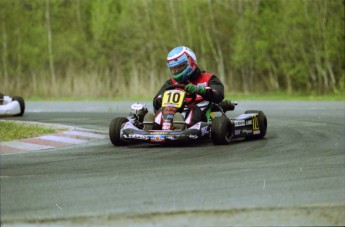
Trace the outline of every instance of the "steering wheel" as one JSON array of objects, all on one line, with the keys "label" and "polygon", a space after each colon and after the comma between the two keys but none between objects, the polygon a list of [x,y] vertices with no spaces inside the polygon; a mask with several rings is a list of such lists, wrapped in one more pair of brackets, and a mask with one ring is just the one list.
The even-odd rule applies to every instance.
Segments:
[{"label": "steering wheel", "polygon": [[[191,94],[187,92],[186,94],[186,98],[189,97],[187,98],[191,98],[191,100],[187,102],[185,102],[185,105],[188,105],[194,102],[195,101],[197,96],[196,93],[192,94]],[[169,85],[165,90],[167,91],[168,90],[172,90],[177,88],[184,89],[185,87],[185,85],[181,84],[171,84],[173,85]]]}]

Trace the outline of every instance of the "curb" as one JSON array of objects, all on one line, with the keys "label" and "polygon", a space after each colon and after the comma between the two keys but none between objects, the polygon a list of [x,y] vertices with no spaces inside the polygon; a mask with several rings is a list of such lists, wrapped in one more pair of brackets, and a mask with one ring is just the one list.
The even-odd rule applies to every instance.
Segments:
[{"label": "curb", "polygon": [[33,124],[45,127],[61,129],[61,131],[56,133],[52,134],[29,138],[13,141],[0,142],[0,154],[12,154],[23,153],[41,150],[51,149],[61,147],[74,145],[86,143],[92,141],[103,139],[107,138],[107,133],[103,131],[100,131],[88,129],[74,127],[62,125],[41,123],[35,122],[20,122],[26,124]]}]

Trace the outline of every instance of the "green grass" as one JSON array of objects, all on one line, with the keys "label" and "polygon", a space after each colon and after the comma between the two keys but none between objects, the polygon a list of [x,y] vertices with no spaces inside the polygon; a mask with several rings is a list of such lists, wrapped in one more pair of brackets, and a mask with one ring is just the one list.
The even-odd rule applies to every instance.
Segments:
[{"label": "green grass", "polygon": [[280,92],[276,92],[270,93],[272,92],[268,93],[255,93],[251,94],[235,93],[227,93],[226,95],[226,99],[235,100],[298,100],[303,101],[301,100],[314,101],[345,101],[345,93],[336,93],[321,95],[322,94],[308,93],[309,94],[303,93],[295,93],[291,94]]},{"label": "green grass", "polygon": [[36,124],[32,124],[32,125],[25,123],[21,122],[7,121],[0,121],[0,140],[1,142],[8,141],[30,138],[54,133],[61,131],[61,129],[55,129],[47,128],[39,126]]}]

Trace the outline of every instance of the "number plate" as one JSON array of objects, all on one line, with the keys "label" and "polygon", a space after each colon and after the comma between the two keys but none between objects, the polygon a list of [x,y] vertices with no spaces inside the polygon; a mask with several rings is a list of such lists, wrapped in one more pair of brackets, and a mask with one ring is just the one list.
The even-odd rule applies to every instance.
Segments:
[{"label": "number plate", "polygon": [[185,98],[186,92],[179,90],[167,90],[169,91],[165,91],[163,95],[162,107],[169,106],[173,106],[177,108],[180,108],[183,104],[183,102]]}]

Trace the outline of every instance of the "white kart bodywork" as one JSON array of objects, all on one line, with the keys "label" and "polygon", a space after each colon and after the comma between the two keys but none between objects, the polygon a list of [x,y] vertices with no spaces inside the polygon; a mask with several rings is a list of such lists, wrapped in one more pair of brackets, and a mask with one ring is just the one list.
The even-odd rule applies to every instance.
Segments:
[{"label": "white kart bodywork", "polygon": [[5,96],[4,95],[3,100],[4,98],[3,103],[4,104],[0,105],[0,116],[9,116],[16,115],[21,113],[21,110],[20,105],[18,101],[14,100],[10,97],[9,96]]}]

